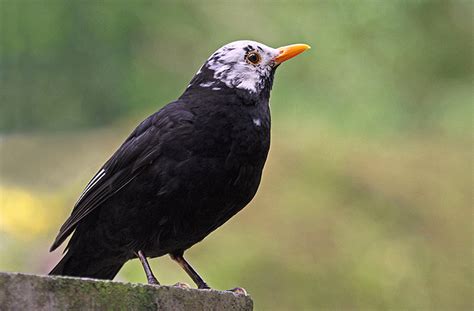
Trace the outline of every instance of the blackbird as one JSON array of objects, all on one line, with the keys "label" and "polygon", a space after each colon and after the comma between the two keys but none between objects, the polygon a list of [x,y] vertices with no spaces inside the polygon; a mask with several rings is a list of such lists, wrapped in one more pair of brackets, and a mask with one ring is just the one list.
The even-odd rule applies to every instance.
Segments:
[{"label": "blackbird", "polygon": [[193,78],[181,96],[141,122],[86,186],[76,203],[69,217],[62,226],[50,250],[54,251],[72,233],[63,257],[49,274],[108,279],[112,279],[127,261],[138,257],[142,264],[149,284],[159,284],[152,272],[146,258],[160,257],[167,254],[183,268],[200,289],[209,288],[206,283],[183,257],[184,252],[223,224],[248,204],[256,193],[270,146],[270,120],[269,99],[275,71],[280,64],[310,48],[307,44],[296,44],[275,49],[254,41],[236,41],[223,46],[210,56]]}]

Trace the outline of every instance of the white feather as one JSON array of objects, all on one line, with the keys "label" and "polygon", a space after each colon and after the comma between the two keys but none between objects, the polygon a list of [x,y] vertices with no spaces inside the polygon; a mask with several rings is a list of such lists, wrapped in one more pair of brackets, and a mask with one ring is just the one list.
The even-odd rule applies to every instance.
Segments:
[{"label": "white feather", "polygon": [[[281,52],[278,50],[254,41],[248,41],[235,41],[224,46],[217,50],[208,60],[206,64],[208,68],[214,71],[214,78],[224,83],[229,87],[233,87],[247,90],[251,92],[256,92],[261,84],[263,79],[269,76],[272,70],[271,66],[274,58]],[[250,64],[245,60],[246,52],[245,47],[250,46],[261,55],[261,59],[260,63],[256,65]]]},{"label": "white feather", "polygon": [[253,123],[257,126],[260,127],[261,125],[261,120],[257,118],[255,119],[253,119]]},{"label": "white feather", "polygon": [[211,86],[215,83],[211,81],[210,81],[208,82],[198,84],[200,85],[198,86],[206,88]]},{"label": "white feather", "polygon": [[103,169],[101,169],[93,178],[87,185],[86,187],[80,196],[78,200],[79,202],[83,197],[98,181],[105,176],[105,170]]}]

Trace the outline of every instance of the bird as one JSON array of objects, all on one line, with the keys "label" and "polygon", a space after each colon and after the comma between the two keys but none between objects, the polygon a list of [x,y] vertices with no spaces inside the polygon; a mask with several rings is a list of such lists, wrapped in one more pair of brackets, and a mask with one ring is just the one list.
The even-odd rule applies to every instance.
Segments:
[{"label": "bird", "polygon": [[254,197],[259,186],[270,145],[270,130],[271,122],[269,102],[275,71],[284,62],[309,49],[308,44],[295,44],[274,48],[255,41],[241,40],[226,44],[212,54],[194,76],[181,96],[148,117],[139,124],[87,184],[74,206],[70,215],[61,227],[50,249],[54,251],[71,235],[62,257],[49,274],[112,280],[127,261],[138,258],[142,265],[149,284],[160,285],[149,265],[148,259],[168,255],[183,268],[199,289],[211,288],[184,257],[184,252],[202,240],[245,207]]}]

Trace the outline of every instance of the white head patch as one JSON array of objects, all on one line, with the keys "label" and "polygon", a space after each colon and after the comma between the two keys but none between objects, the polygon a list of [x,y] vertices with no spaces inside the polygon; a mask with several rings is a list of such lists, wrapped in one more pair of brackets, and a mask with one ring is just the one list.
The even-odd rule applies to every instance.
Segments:
[{"label": "white head patch", "polygon": [[[214,72],[214,79],[222,82],[230,88],[238,88],[247,90],[254,93],[258,92],[264,85],[265,79],[271,75],[274,63],[274,58],[279,55],[280,51],[257,42],[253,41],[235,41],[224,46],[217,50],[207,61],[203,66],[206,67]],[[258,53],[259,59],[259,63],[254,63],[250,62],[247,57],[252,52]]]}]

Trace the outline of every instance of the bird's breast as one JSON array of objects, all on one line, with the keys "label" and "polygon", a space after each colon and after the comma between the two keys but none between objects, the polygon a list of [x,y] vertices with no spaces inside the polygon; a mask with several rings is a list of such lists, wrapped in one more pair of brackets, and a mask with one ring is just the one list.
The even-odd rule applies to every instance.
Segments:
[{"label": "bird's breast", "polygon": [[[254,196],[260,183],[262,172],[270,144],[270,117],[257,111],[214,109],[210,111],[200,111],[192,123],[193,131],[177,132],[178,137],[166,141],[163,146],[160,158],[142,178],[148,182],[149,188],[143,188],[144,182],[136,182],[141,185],[138,192],[143,193],[142,197],[151,192],[155,193],[154,202],[150,201],[151,218],[155,227],[160,227],[159,249],[168,248],[167,241],[174,241],[185,248],[197,242],[222,224],[248,204]],[[168,222],[162,224],[165,215]]]}]

